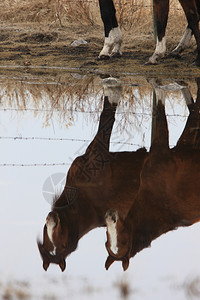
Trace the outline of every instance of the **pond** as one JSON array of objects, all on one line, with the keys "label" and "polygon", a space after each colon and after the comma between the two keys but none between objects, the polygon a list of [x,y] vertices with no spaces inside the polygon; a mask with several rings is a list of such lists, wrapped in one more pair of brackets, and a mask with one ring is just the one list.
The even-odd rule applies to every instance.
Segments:
[{"label": "pond", "polygon": [[[171,149],[175,146],[185,127],[189,113],[186,101],[192,97],[196,101],[198,78],[146,78],[142,76],[120,76],[111,79],[111,87],[109,85],[108,76],[74,71],[26,70],[22,71],[5,73],[1,70],[0,79],[0,167],[1,208],[0,229],[1,242],[0,277],[0,294],[2,299],[76,299],[162,299],[187,299],[191,297],[199,297],[200,291],[199,255],[200,251],[199,224],[169,232],[152,242],[151,247],[143,250],[130,260],[129,269],[124,273],[120,262],[115,262],[107,272],[104,267],[107,256],[105,245],[107,230],[103,227],[91,230],[80,239],[77,249],[66,260],[66,270],[62,273],[57,265],[51,264],[46,273],[42,267],[42,261],[37,246],[36,238],[42,239],[43,228],[55,194],[59,194],[64,187],[67,173],[74,159],[84,153],[97,132],[105,96],[119,98],[110,143],[110,152],[130,152],[144,147],[149,151],[154,133],[154,119],[152,115],[155,108],[155,89],[159,90],[164,98],[169,132],[169,144]],[[117,82],[118,94],[113,94],[112,82]]]}]

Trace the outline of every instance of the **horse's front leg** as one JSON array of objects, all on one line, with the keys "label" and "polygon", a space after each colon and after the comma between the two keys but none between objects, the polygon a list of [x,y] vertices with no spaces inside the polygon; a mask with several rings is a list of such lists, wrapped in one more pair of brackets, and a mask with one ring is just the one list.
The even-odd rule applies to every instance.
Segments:
[{"label": "horse's front leg", "polygon": [[102,20],[104,25],[105,37],[104,45],[99,55],[99,59],[107,59],[111,57],[112,56],[121,56],[122,33],[121,32],[120,28],[118,27],[118,23],[116,17],[116,11],[113,2],[113,0],[99,0],[100,10]]},{"label": "horse's front leg", "polygon": [[155,0],[153,1],[155,12],[156,23],[157,31],[157,39],[156,48],[152,56],[150,57],[148,62],[146,63],[152,64],[156,64],[160,58],[164,56],[166,51],[165,31],[166,29],[168,16],[169,8],[169,0]]}]

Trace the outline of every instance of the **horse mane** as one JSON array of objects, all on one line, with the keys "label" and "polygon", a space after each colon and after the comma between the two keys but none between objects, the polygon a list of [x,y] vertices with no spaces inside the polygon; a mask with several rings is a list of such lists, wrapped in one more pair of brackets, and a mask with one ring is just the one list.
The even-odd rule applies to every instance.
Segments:
[{"label": "horse mane", "polygon": [[77,198],[78,196],[78,189],[75,187],[71,187],[73,186],[66,185],[62,193],[60,194],[54,194],[52,201],[52,210],[59,209],[64,209],[72,205]]}]

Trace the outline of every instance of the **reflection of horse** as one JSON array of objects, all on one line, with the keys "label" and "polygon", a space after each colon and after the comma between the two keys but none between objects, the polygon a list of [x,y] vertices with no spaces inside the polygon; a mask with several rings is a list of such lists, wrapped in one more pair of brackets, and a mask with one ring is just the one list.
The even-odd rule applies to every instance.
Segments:
[{"label": "reflection of horse", "polygon": [[158,93],[157,94],[156,119],[156,128],[149,154],[144,163],[140,176],[140,186],[136,197],[130,210],[125,219],[120,215],[120,211],[111,210],[106,213],[107,233],[107,241],[106,245],[109,255],[106,264],[106,270],[116,260],[121,260],[125,271],[129,265],[129,259],[137,253],[150,245],[152,241],[164,233],[175,229],[181,226],[189,226],[200,220],[200,187],[199,183],[200,169],[200,79],[197,80],[198,87],[197,100],[188,106],[190,113],[184,130],[175,148],[169,150],[167,120],[166,122],[165,108]]},{"label": "reflection of horse", "polygon": [[43,243],[38,241],[38,245],[41,256],[43,260],[43,266],[46,271],[50,263],[57,263],[63,272],[66,266],[65,259],[68,255],[76,249],[79,239],[92,229],[98,227],[106,225],[104,217],[107,210],[111,208],[119,210],[122,216],[125,216],[131,206],[133,198],[139,186],[139,175],[145,158],[147,153],[144,149],[134,152],[109,152],[109,146],[110,138],[115,118],[115,113],[120,96],[122,88],[119,85],[105,88],[104,106],[101,114],[98,131],[95,137],[87,149],[84,155],[76,158],[73,162],[68,172],[66,183],[64,190],[53,206],[51,211],[47,217],[43,232]]},{"label": "reflection of horse", "polygon": [[[121,56],[121,51],[122,35],[120,30],[118,24],[115,13],[115,8],[112,0],[99,0],[100,9],[102,20],[104,24],[105,34],[105,39],[104,46],[102,50],[99,55],[99,58],[104,59],[108,58],[111,56]],[[180,4],[181,4],[186,16],[188,22],[188,26],[179,44],[171,54],[178,56],[184,48],[188,45],[191,38],[192,34],[194,34],[196,40],[197,48],[198,53],[196,63],[200,66],[200,36],[198,24],[199,20],[200,4],[199,0],[179,0]],[[149,58],[149,63],[155,64],[159,58],[164,56],[166,50],[165,33],[167,23],[169,8],[169,0],[153,0],[153,3],[155,10],[157,33],[157,42],[155,51],[153,55]]]}]

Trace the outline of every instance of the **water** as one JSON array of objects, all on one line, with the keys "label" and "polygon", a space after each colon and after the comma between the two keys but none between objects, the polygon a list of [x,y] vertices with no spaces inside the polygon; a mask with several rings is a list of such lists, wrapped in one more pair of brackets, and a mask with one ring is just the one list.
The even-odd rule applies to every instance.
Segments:
[{"label": "water", "polygon": [[[152,247],[144,250],[131,259],[129,270],[124,273],[119,262],[112,265],[108,272],[103,268],[107,255],[104,245],[106,237],[104,228],[98,228],[90,232],[81,239],[77,250],[67,258],[67,268],[63,274],[56,265],[50,266],[46,274],[42,268],[42,263],[36,244],[36,238],[42,236],[42,229],[47,215],[51,208],[51,198],[54,192],[59,192],[63,186],[63,181],[72,162],[77,156],[83,154],[90,142],[96,134],[103,103],[103,76],[70,72],[52,74],[43,72],[41,73],[17,73],[1,74],[0,79],[0,181],[1,198],[0,227],[1,247],[0,270],[0,295],[6,299],[10,295],[11,299],[63,299],[69,298],[74,299],[123,299],[120,292],[123,285],[128,284],[130,291],[130,299],[183,299],[199,297],[199,255],[200,251],[199,224],[172,232],[164,235],[152,243]],[[134,151],[141,147],[145,147],[149,150],[151,143],[152,130],[153,86],[160,85],[165,94],[166,111],[169,129],[170,147],[175,145],[186,123],[189,113],[183,94],[183,87],[188,86],[192,96],[196,100],[197,88],[195,79],[184,79],[184,82],[179,79],[147,79],[143,77],[124,76],[117,79],[121,81],[122,93],[116,114],[116,119],[112,133],[110,151]],[[44,183],[59,174],[59,184],[46,190]],[[48,198],[44,192],[49,192]]]}]

